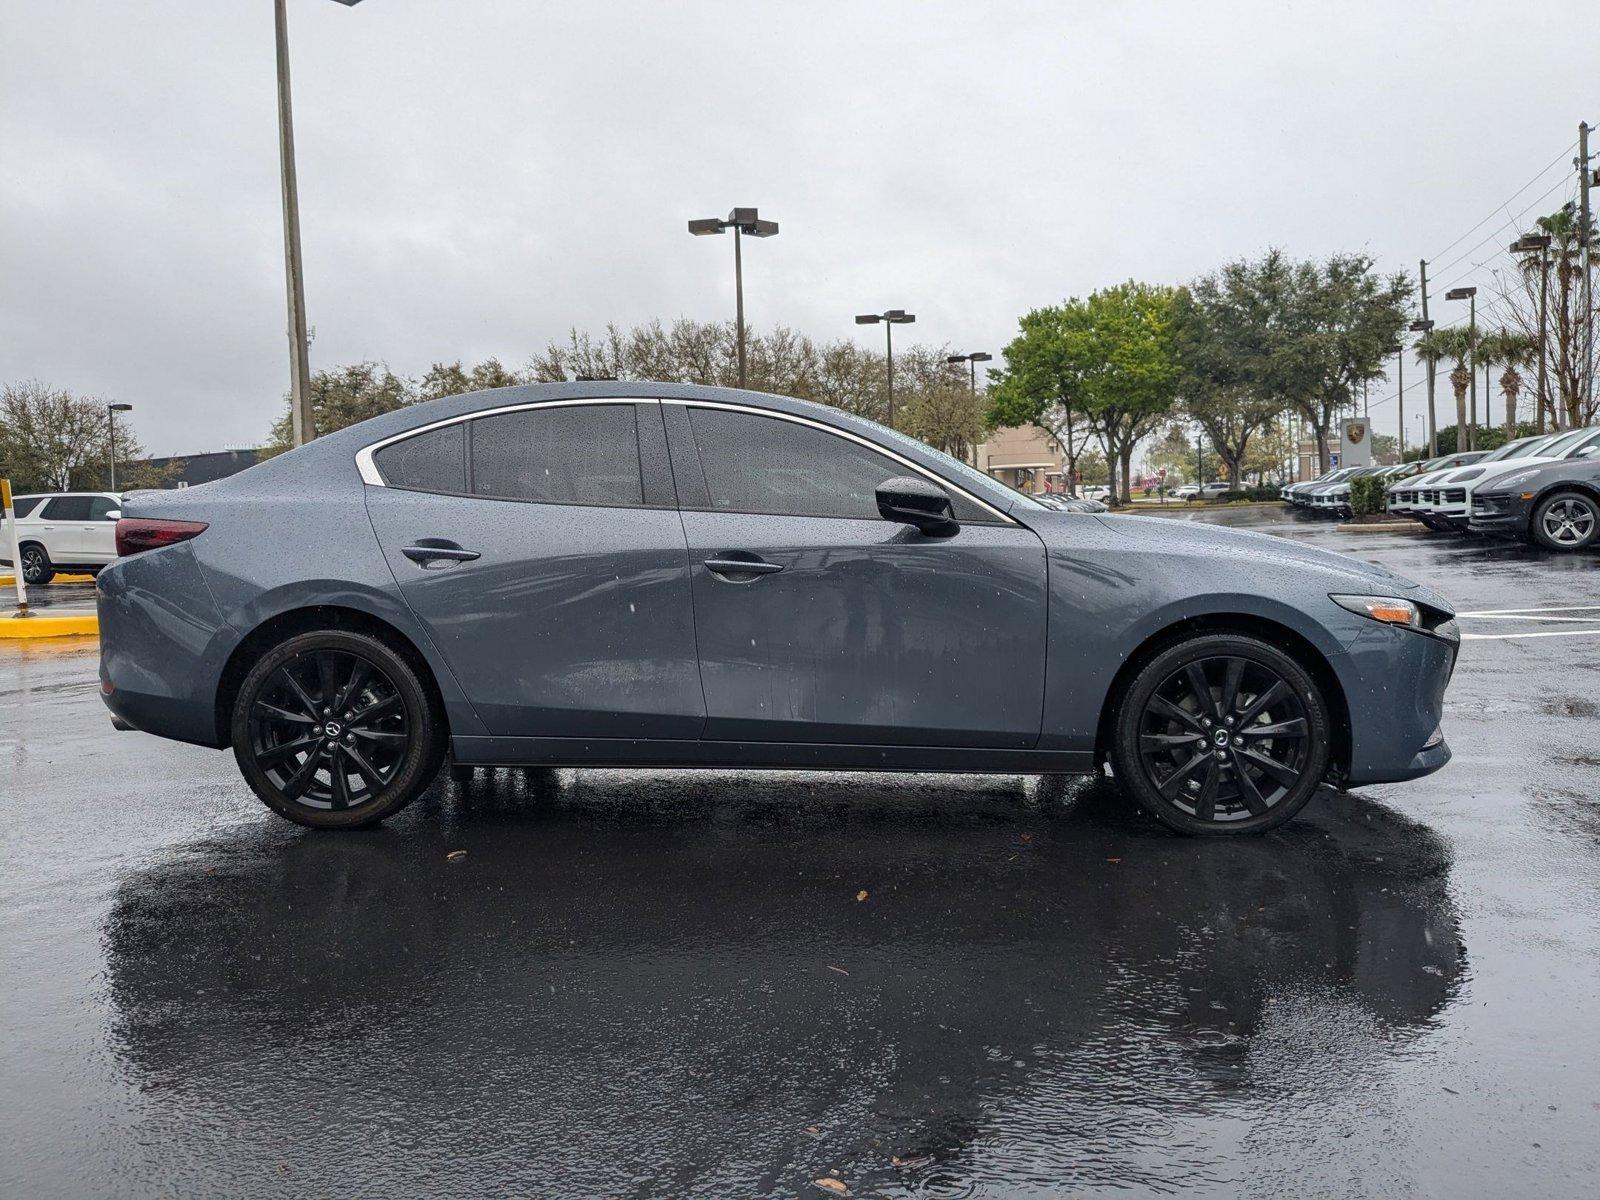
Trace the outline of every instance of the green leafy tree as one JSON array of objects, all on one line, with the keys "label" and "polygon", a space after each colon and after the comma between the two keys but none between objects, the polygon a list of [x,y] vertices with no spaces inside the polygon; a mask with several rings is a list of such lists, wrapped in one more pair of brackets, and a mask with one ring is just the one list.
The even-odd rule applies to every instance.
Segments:
[{"label": "green leafy tree", "polygon": [[1086,338],[1087,309],[1078,300],[1061,305],[1033,310],[1021,318],[1019,335],[1004,348],[1005,368],[991,373],[987,421],[989,428],[1035,426],[1061,446],[1068,480],[1079,477],[1089,424],[1085,380],[1090,366]]},{"label": "green leafy tree", "polygon": [[[392,373],[386,365],[370,361],[315,373],[310,379],[310,394],[314,426],[320,436],[417,402],[416,389],[409,380]],[[291,415],[286,397],[284,414],[273,424],[269,444],[262,450],[267,454],[279,453],[293,447]]]},{"label": "green leafy tree", "polygon": [[1508,431],[1514,431],[1518,424],[1518,403],[1523,381],[1521,371],[1537,361],[1539,344],[1535,338],[1508,328],[1500,328],[1479,336],[1480,357],[1485,364],[1498,363],[1504,367],[1499,380],[1505,401],[1505,426]]},{"label": "green leafy tree", "polygon": [[481,390],[515,386],[526,381],[520,374],[504,367],[497,358],[492,357],[467,369],[460,360],[449,363],[435,362],[422,378],[417,389],[417,399],[427,400]]},{"label": "green leafy tree", "polygon": [[[105,399],[78,395],[35,379],[5,384],[0,390],[0,476],[9,478],[17,491],[104,488],[109,483],[110,429]],[[127,420],[118,420],[116,447],[119,464],[128,464],[145,454]],[[160,486],[155,474],[144,477],[119,465],[118,484],[127,491],[139,486]]]}]

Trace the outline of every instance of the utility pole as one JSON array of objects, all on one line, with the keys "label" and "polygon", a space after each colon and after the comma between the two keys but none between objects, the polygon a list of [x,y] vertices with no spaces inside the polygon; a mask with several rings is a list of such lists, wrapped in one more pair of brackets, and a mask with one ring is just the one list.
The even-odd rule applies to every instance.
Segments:
[{"label": "utility pole", "polygon": [[1583,271],[1583,298],[1585,317],[1585,366],[1584,397],[1586,409],[1593,404],[1594,362],[1594,332],[1595,316],[1592,291],[1593,259],[1592,250],[1593,238],[1590,233],[1591,210],[1590,191],[1595,173],[1590,171],[1588,141],[1591,129],[1587,122],[1579,122],[1579,155],[1575,161],[1579,175],[1579,232]]},{"label": "utility pole", "polygon": [[1404,388],[1403,369],[1405,347],[1402,339],[1397,356],[1397,396],[1399,461],[1404,462],[1405,450]]},{"label": "utility pole", "polygon": [[[1436,364],[1431,358],[1426,362],[1427,382],[1428,435],[1430,446],[1430,457],[1438,457],[1438,438],[1436,420],[1435,396]],[[1420,260],[1420,279],[1422,320],[1425,324],[1429,322],[1428,309],[1427,260]]]},{"label": "utility pole", "polygon": [[275,20],[279,137],[286,269],[288,328],[291,356],[291,421],[294,446],[301,446],[316,436],[309,406],[309,376],[307,330],[304,300],[298,196],[292,118],[286,0],[275,0]]},{"label": "utility pole", "polygon": [[[1470,409],[1468,439],[1468,449],[1476,451],[1477,403],[1477,385],[1475,372],[1469,372],[1471,385]],[[1472,358],[1476,361],[1478,350],[1475,310],[1475,287],[1469,299],[1470,314],[1469,333],[1469,345]]]}]

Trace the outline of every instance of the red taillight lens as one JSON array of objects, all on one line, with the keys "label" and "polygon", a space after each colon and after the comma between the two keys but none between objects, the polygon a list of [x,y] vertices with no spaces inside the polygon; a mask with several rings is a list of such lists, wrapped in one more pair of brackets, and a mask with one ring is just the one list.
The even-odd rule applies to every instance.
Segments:
[{"label": "red taillight lens", "polygon": [[126,556],[188,540],[202,533],[209,526],[204,522],[131,518],[124,518],[117,521],[115,536],[116,548],[119,556]]}]

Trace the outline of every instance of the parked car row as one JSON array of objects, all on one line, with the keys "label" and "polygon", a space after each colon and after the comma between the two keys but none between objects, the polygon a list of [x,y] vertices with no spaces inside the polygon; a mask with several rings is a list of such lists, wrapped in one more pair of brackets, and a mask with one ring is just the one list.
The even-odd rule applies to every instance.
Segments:
[{"label": "parked car row", "polygon": [[[107,492],[64,492],[21,495],[13,498],[13,509],[17,522],[17,540],[23,578],[28,586],[47,584],[58,572],[70,571],[96,573],[118,557],[115,537],[116,523],[121,515],[122,500],[119,494]],[[0,555],[11,555],[11,542],[8,529],[0,539]],[[0,566],[15,566],[9,557],[0,557]]]},{"label": "parked car row", "polygon": [[1377,477],[1392,481],[1399,481],[1447,467],[1464,465],[1479,456],[1475,453],[1444,456],[1424,462],[1414,462],[1383,466],[1348,467],[1331,471],[1316,479],[1292,485],[1282,491],[1283,498],[1295,506],[1323,515],[1346,517],[1351,515],[1351,481],[1360,477]]}]

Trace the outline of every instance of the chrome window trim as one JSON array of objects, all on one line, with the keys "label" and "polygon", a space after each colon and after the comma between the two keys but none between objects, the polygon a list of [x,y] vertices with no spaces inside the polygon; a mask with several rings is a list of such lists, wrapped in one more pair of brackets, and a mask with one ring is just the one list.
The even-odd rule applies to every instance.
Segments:
[{"label": "chrome window trim", "polygon": [[782,420],[809,427],[854,442],[959,494],[1007,525],[1021,524],[987,501],[936,472],[859,434],[809,418],[756,406],[693,398],[663,397],[595,397],[525,402],[476,411],[443,419],[381,439],[362,448],[354,456],[361,479],[369,486],[388,487],[373,459],[375,453],[391,444],[450,425],[480,418],[540,408],[622,404],[656,403],[727,410]]}]

